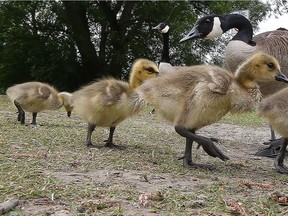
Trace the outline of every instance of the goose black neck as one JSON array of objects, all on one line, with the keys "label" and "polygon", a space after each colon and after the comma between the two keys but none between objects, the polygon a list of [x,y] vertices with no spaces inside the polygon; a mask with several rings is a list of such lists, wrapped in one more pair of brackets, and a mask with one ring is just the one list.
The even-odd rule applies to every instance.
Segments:
[{"label": "goose black neck", "polygon": [[163,33],[163,48],[161,58],[161,62],[163,62],[170,63],[169,50],[169,30],[167,33]]},{"label": "goose black neck", "polygon": [[223,31],[225,32],[229,30],[229,29],[236,28],[238,32],[237,33],[232,39],[233,40],[240,40],[246,43],[251,45],[255,45],[256,44],[252,41],[253,33],[253,29],[251,24],[250,21],[243,16],[239,14],[228,14],[230,15],[223,16],[221,22],[221,26]]}]

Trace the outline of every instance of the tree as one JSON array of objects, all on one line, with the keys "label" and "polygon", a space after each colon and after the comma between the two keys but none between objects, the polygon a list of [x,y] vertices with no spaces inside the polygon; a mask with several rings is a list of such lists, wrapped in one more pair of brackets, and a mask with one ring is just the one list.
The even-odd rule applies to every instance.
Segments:
[{"label": "tree", "polygon": [[250,9],[250,19],[255,29],[259,21],[269,14],[279,13],[279,11],[268,12],[271,5],[257,1],[146,1],[86,1],[82,2],[64,1],[35,1],[21,2],[5,1],[0,3],[0,30],[0,88],[4,89],[13,84],[33,80],[37,80],[54,84],[58,89],[72,91],[89,82],[101,77],[110,75],[117,78],[127,79],[132,61],[140,57],[151,59],[157,62],[160,58],[162,46],[162,35],[150,29],[160,22],[166,21],[172,29],[170,37],[171,56],[172,64],[177,65],[189,65],[207,62],[206,55],[211,56],[210,63],[222,64],[225,44],[224,37],[214,41],[196,41],[179,45],[179,41],[191,28],[199,16],[214,13],[223,14],[238,10]]}]

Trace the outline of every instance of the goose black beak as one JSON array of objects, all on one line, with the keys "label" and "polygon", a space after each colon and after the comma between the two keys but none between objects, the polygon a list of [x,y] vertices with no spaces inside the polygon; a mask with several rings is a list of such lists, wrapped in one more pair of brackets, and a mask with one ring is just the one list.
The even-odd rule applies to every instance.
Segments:
[{"label": "goose black beak", "polygon": [[67,116],[70,117],[71,115],[71,111],[67,111]]},{"label": "goose black beak", "polygon": [[154,30],[159,30],[160,32],[161,28],[161,22],[160,24],[154,27],[151,28]]},{"label": "goose black beak", "polygon": [[193,27],[191,31],[184,37],[178,42],[182,43],[185,42],[185,41],[197,38],[200,38],[201,34],[198,29],[198,25],[194,27]]},{"label": "goose black beak", "polygon": [[277,75],[275,76],[275,80],[283,82],[288,83],[288,79],[285,74],[284,74],[279,70]]}]

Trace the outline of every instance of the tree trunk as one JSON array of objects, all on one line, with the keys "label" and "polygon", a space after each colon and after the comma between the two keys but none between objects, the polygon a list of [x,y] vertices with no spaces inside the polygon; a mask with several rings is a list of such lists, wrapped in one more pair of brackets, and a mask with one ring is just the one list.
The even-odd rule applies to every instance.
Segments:
[{"label": "tree trunk", "polygon": [[62,1],[68,18],[68,21],[72,30],[72,36],[77,46],[80,53],[82,62],[83,70],[83,74],[81,77],[82,83],[86,83],[97,78],[101,77],[101,67],[99,66],[98,57],[94,46],[91,40],[87,17],[86,16],[86,9],[85,2]]}]

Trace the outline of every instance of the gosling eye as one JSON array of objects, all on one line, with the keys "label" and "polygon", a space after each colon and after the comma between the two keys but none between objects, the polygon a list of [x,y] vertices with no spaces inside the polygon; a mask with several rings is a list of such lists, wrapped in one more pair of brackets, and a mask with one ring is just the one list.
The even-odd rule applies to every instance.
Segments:
[{"label": "gosling eye", "polygon": [[275,69],[275,65],[272,63],[268,63],[267,65],[270,70],[271,70]]},{"label": "gosling eye", "polygon": [[145,69],[149,72],[147,73],[155,73],[154,69],[151,67]]}]

